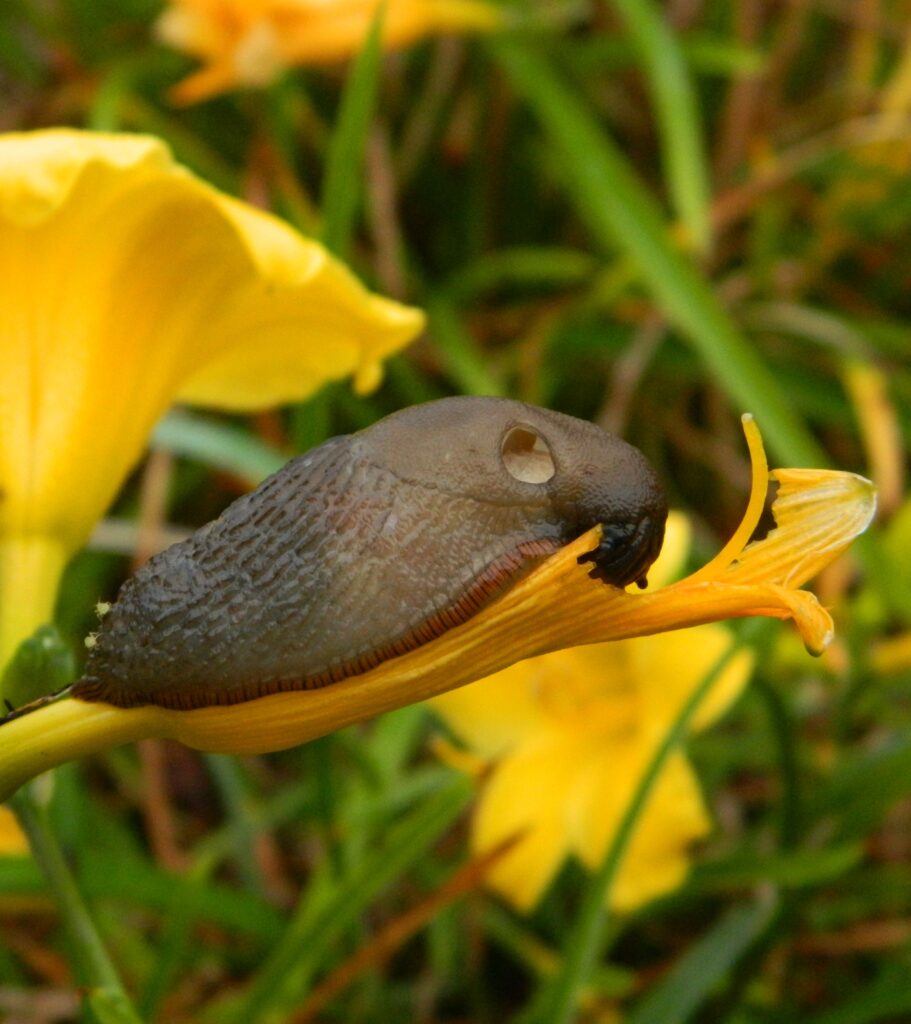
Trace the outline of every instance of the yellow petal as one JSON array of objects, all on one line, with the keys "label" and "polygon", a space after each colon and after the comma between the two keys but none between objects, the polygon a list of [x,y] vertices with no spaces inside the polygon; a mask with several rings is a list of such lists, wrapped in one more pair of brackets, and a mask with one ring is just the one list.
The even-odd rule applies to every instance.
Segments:
[{"label": "yellow petal", "polygon": [[0,805],[0,856],[21,856],[28,853],[28,843],[11,809]]},{"label": "yellow petal", "polygon": [[221,212],[233,227],[237,243],[242,246],[254,270],[240,286],[232,289],[205,325],[197,325],[198,366],[181,382],[177,396],[180,401],[238,410],[252,410],[304,399],[328,381],[354,374],[356,390],[366,391],[380,384],[383,360],[406,345],[422,329],[424,321],[421,312],[368,293],[345,266],[331,257],[325,249],[301,237],[276,218],[213,192]]},{"label": "yellow petal", "polygon": [[[318,245],[302,238],[278,220],[219,193],[174,163],[162,143],[143,136],[115,136],[62,129],[0,136],[0,354],[0,380],[0,545],[12,538],[42,538],[71,552],[81,545],[141,453],[152,426],[175,399],[243,410],[303,398],[327,381],[351,374],[361,383],[376,381],[382,359],[405,344],[422,326],[421,314],[371,295]],[[21,636],[11,637],[0,624],[0,664]],[[21,579],[2,595],[7,603],[29,585]]]},{"label": "yellow petal", "polygon": [[567,852],[572,820],[579,814],[574,799],[584,757],[572,735],[544,731],[497,764],[479,799],[472,822],[472,850],[484,854],[512,836],[520,836],[516,844],[495,863],[486,876],[486,883],[520,909],[528,909],[535,904],[557,871]]},{"label": "yellow petal", "polygon": [[[684,878],[689,866],[689,849],[693,841],[706,835],[711,827],[695,776],[682,754],[673,754],[666,763],[638,820],[608,898],[609,904],[615,910],[628,911],[677,887]],[[632,741],[605,747],[589,768],[574,848],[584,863],[592,870],[600,865],[645,767],[650,748]]]},{"label": "yellow petal", "polygon": [[480,755],[490,758],[500,757],[541,724],[544,714],[536,696],[538,678],[548,669],[544,659],[529,659],[479,681],[440,695],[431,700],[430,705],[446,722],[456,736]]},{"label": "yellow petal", "polygon": [[[679,713],[696,688],[731,645],[731,632],[718,624],[708,624],[688,629],[618,642],[607,647],[623,648],[641,694],[641,716],[656,737],[661,737]],[[754,660],[751,650],[742,649],[730,659],[720,673],[692,719],[691,728],[696,731],[706,728],[719,718],[741,694],[750,676]]]},{"label": "yellow petal", "polygon": [[769,474],[779,487],[772,508],[777,527],[762,540],[748,545],[733,564],[719,577],[722,581],[750,584],[762,581],[775,583],[787,587],[797,587],[808,581],[846,549],[852,539],[864,531],[876,513],[877,493],[873,484],[862,476],[838,471],[803,469],[778,469]]},{"label": "yellow petal", "polygon": [[760,432],[752,416],[747,414],[741,418],[751,458],[751,489],[747,508],[737,529],[719,553],[708,563],[689,577],[690,583],[713,578],[733,560],[741,552],[754,532],[760,520],[765,503],[768,484],[768,466]]},{"label": "yellow petal", "polygon": [[174,164],[157,140],[56,130],[0,138],[0,239],[0,303],[5,311],[0,347],[5,372],[0,378],[0,481],[6,498],[0,507],[0,533],[26,532],[59,536],[72,548],[82,541],[139,455],[150,428],[174,398],[247,409],[307,396],[325,381],[352,373],[370,375],[383,357],[406,343],[422,325],[420,314],[369,295],[323,248],[298,236],[278,220],[221,195]]},{"label": "yellow petal", "polygon": [[70,553],[62,543],[52,537],[25,535],[4,537],[0,533],[0,676],[10,654],[21,640],[31,635],[40,624],[52,621],[56,599],[57,585]]}]

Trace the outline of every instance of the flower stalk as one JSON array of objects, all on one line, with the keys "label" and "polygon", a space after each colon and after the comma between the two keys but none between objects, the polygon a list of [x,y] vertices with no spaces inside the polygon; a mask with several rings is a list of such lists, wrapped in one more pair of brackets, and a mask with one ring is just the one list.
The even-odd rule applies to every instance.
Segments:
[{"label": "flower stalk", "polygon": [[81,968],[82,982],[89,986],[88,1001],[98,1012],[98,1017],[113,1024],[141,1024],[139,1016],[129,998],[113,963],[110,959],[87,907],[84,902],[58,842],[55,831],[48,821],[46,810],[29,792],[23,789],[12,798],[12,807],[28,840],[33,855],[55,897],[64,925],[69,934],[73,951]]}]

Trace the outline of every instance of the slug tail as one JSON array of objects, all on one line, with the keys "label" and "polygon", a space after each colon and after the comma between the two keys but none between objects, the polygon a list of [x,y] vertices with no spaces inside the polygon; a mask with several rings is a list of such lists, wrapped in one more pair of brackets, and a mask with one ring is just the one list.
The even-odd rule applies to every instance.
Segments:
[{"label": "slug tail", "polygon": [[185,690],[163,689],[152,695],[111,684],[98,677],[85,677],[72,686],[72,697],[87,702],[103,702],[124,708],[146,705],[154,705],[173,710],[190,711],[213,706],[228,706],[284,692],[319,689],[368,672],[384,662],[403,655],[433,640],[476,615],[487,604],[560,547],[555,541],[538,540],[524,543],[492,563],[475,579],[467,591],[453,604],[433,614],[419,624],[382,647],[369,651],[310,675],[299,677],[252,680],[227,690],[216,679],[208,686]]}]

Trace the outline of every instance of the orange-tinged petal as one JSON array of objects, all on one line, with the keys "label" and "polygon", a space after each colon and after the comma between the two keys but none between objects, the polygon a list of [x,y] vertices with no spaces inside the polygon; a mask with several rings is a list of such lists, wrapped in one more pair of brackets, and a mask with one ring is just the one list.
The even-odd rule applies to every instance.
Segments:
[{"label": "orange-tinged petal", "polygon": [[[359,53],[379,6],[379,0],[191,0],[173,0],[156,24],[156,33],[163,42],[207,61],[206,66],[171,90],[176,102],[196,102],[233,87],[266,85],[284,68],[296,65],[333,63]],[[386,0],[381,41],[386,50],[404,47],[431,33],[454,31],[488,31],[501,25],[504,14],[496,5],[477,0]]]},{"label": "orange-tinged petal", "polygon": [[[502,756],[549,723],[578,721],[580,728],[599,729],[605,738],[628,729],[631,718],[658,741],[698,684],[733,643],[730,633],[719,625],[711,624],[677,632],[559,651],[523,661],[479,681],[433,698],[429,705],[474,753],[492,759]],[[723,669],[695,717],[692,728],[703,729],[724,713],[742,692],[753,664],[750,650],[739,651]]]},{"label": "orange-tinged petal", "polygon": [[741,552],[754,532],[760,520],[765,503],[768,484],[768,465],[759,429],[751,415],[743,415],[742,422],[751,458],[751,489],[747,508],[737,529],[719,553],[708,563],[689,577],[689,582],[693,583],[716,577],[720,571],[726,568]]},{"label": "orange-tinged petal", "polygon": [[877,491],[870,481],[858,475],[837,471],[805,469],[777,469],[770,474],[778,489],[772,508],[777,527],[763,540],[749,544],[719,579],[747,585],[765,580],[787,587],[798,587],[810,579],[845,550],[853,538],[864,531],[876,513]]}]

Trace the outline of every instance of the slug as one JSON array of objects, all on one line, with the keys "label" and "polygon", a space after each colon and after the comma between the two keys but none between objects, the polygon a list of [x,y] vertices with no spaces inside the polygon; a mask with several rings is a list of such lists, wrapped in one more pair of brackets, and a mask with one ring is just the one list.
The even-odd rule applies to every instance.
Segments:
[{"label": "slug", "polygon": [[600,546],[585,557],[594,563],[593,575],[617,587],[643,580],[662,543],[667,504],[656,475],[638,450],[588,422],[507,399],[458,397],[404,409],[355,434],[334,438],[292,461],[194,535],[155,556],[124,584],[94,637],[83,678],[72,687],[74,697],[126,707],[148,703],[182,710],[245,701],[281,691],[324,686],[360,673],[427,642],[464,621],[552,553],[598,523],[604,527]]}]

